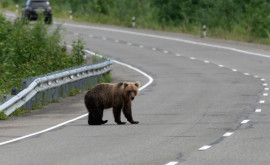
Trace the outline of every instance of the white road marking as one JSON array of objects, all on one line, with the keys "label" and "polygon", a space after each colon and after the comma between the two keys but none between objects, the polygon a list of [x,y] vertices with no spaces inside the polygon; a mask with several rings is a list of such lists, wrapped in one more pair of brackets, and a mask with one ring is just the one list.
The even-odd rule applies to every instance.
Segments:
[{"label": "white road marking", "polygon": [[[87,114],[89,113],[82,115],[73,119],[67,121],[54,126],[48,128],[41,131],[40,131],[30,134],[20,137],[11,140],[5,141],[0,143],[0,146],[11,143],[19,141],[25,139],[41,134],[48,132],[63,126],[68,124],[77,120],[79,120],[89,115]],[[124,66],[136,71],[140,73],[146,77],[148,78],[148,82],[143,86],[139,88],[139,91],[141,91],[147,87],[153,82],[153,78],[151,76],[144,72],[140,70],[139,69],[127,64],[114,60],[113,61],[113,62]],[[94,55],[96,55],[97,54],[91,51],[85,50],[88,53]],[[67,45],[70,47],[72,46]],[[100,54],[99,56],[101,56]]]},{"label": "white road marking", "polygon": [[265,100],[260,100],[259,103],[263,104],[264,102],[265,104]]},{"label": "white road marking", "polygon": [[268,91],[270,89],[268,88],[264,88],[264,90]]},{"label": "white road marking", "polygon": [[156,48],[152,48],[153,51],[156,51]]},{"label": "white road marking", "polygon": [[131,43],[127,43],[127,45],[131,46],[133,44]]},{"label": "white road marking", "polygon": [[195,60],[197,58],[193,57],[190,57],[191,60]]},{"label": "white road marking", "polygon": [[200,151],[204,151],[212,147],[213,146],[206,145],[198,149]]},{"label": "white road marking", "polygon": [[222,68],[225,66],[223,65],[217,65]]},{"label": "white road marking", "polygon": [[262,111],[262,109],[257,109],[254,111],[258,113]]},{"label": "white road marking", "polygon": [[268,96],[268,93],[263,93],[263,96]]},{"label": "white road marking", "polygon": [[107,40],[107,38],[106,37],[102,37],[102,40]]},{"label": "white road marking", "polygon": [[140,45],[140,48],[144,48],[144,46],[142,45]]},{"label": "white road marking", "polygon": [[245,124],[249,122],[249,120],[244,120],[240,123],[243,124]]},{"label": "white road marking", "polygon": [[234,133],[232,132],[228,132],[224,134],[223,137],[228,137],[232,135]]},{"label": "white road marking", "polygon": [[208,62],[210,61],[204,60],[204,63],[208,63],[207,64],[211,62]]},{"label": "white road marking", "polygon": [[265,81],[265,79],[261,79],[261,81]]},{"label": "white road marking", "polygon": [[239,70],[235,69],[232,69],[233,72],[237,72]]},{"label": "white road marking", "polygon": [[176,54],[176,56],[180,57],[181,55],[180,54]]},{"label": "white road marking", "polygon": [[120,40],[116,40],[114,41],[118,43],[119,41]]},{"label": "white road marking", "polygon": [[87,35],[91,38],[94,36],[92,35]]},{"label": "white road marking", "polygon": [[254,78],[259,78],[259,76],[255,75]]},{"label": "white road marking", "polygon": [[175,165],[179,163],[180,162],[170,162],[165,165]]},{"label": "white road marking", "polygon": [[244,75],[249,76],[251,74],[247,73],[244,73]]},{"label": "white road marking", "polygon": [[166,50],[164,50],[163,53],[167,54],[169,52]]},{"label": "white road marking", "polygon": [[263,86],[268,86],[268,84],[266,83],[264,83]]},{"label": "white road marking", "polygon": [[44,133],[48,132],[55,129],[67,124],[75,121],[85,117],[89,115],[87,114],[83,114],[85,115],[82,115],[73,119],[67,121],[59,124],[55,126],[45,129],[41,131],[26,135],[21,137],[6,141],[0,143],[0,146],[14,142],[15,142],[31,137]]},{"label": "white road marking", "polygon": [[[227,50],[228,50],[245,54],[255,56],[267,58],[270,58],[270,56],[268,55],[243,50],[231,47],[224,46],[218,45],[210,44],[188,40],[178,38],[162,36],[160,35],[149,34],[124,30],[115,29],[111,28],[107,28],[95,26],[79,25],[67,23],[62,24],[65,26],[76,27],[81,28],[98,30],[105,31],[115,32],[119,33],[123,33],[133,35],[141,36],[153,38],[168,40],[180,42],[196,45],[209,47],[222,49]],[[55,24],[61,24],[59,23],[55,22],[57,23]]]}]

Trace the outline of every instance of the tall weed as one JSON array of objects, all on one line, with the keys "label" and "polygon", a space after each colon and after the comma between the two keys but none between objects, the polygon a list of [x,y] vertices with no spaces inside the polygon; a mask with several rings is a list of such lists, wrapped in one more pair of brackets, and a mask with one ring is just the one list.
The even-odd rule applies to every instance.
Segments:
[{"label": "tall weed", "polygon": [[3,93],[9,93],[9,90],[13,87],[20,88],[21,80],[30,77],[48,73],[53,71],[84,64],[83,55],[84,43],[80,40],[73,42],[73,55],[68,55],[65,51],[65,45],[61,45],[62,37],[61,30],[61,26],[59,26],[55,29],[51,31],[48,26],[44,24],[42,20],[39,20],[31,25],[26,21],[18,18],[14,23],[9,22],[11,21],[6,20],[4,16],[0,14],[0,95]]}]

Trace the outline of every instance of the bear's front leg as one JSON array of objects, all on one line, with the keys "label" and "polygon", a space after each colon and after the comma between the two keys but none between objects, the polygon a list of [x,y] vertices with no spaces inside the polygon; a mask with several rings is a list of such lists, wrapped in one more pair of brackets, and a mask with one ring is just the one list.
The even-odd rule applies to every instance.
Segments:
[{"label": "bear's front leg", "polygon": [[140,122],[138,121],[134,121],[132,116],[131,103],[132,102],[129,102],[125,104],[123,110],[123,112],[128,121],[132,124],[137,124]]},{"label": "bear's front leg", "polygon": [[115,120],[115,122],[119,125],[123,125],[127,123],[125,122],[121,122],[121,107],[113,107],[113,112]]}]

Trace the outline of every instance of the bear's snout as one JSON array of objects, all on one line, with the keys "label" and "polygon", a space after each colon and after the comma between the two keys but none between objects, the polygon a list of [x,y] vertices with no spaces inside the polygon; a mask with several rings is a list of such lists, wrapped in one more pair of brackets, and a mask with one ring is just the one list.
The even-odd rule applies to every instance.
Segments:
[{"label": "bear's snout", "polygon": [[135,97],[132,96],[131,99],[133,101]]}]

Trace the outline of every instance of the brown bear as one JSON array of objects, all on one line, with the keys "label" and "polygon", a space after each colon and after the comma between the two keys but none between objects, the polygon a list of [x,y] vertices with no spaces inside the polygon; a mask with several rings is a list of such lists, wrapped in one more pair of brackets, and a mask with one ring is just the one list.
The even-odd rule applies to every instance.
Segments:
[{"label": "brown bear", "polygon": [[103,116],[103,110],[109,108],[113,108],[113,112],[115,121],[118,124],[126,124],[126,122],[122,122],[121,119],[121,110],[123,110],[123,112],[128,121],[132,124],[138,124],[139,122],[133,120],[131,106],[132,108],[132,102],[137,95],[140,84],[139,82],[134,83],[130,82],[121,82],[119,83],[103,83],[96,86],[86,93],[85,98],[85,105],[89,113],[88,116],[88,124],[91,125],[99,125],[107,123],[107,120],[102,120]]}]

